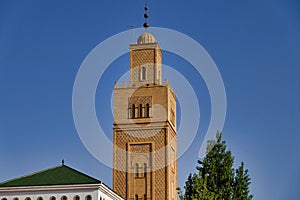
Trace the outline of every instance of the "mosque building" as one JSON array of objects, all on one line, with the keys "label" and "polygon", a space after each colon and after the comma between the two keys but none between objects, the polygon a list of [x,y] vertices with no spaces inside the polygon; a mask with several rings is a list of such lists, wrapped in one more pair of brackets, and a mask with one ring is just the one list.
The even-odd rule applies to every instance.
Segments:
[{"label": "mosque building", "polygon": [[130,45],[130,80],[127,86],[124,82],[120,87],[116,82],[114,88],[114,110],[113,133],[113,188],[111,189],[99,180],[84,174],[62,163],[62,165],[1,183],[0,184],[0,200],[120,200],[124,199],[129,200],[177,200],[177,147],[176,124],[176,96],[174,92],[167,81],[162,82],[162,51],[158,42],[152,34],[148,32],[148,6],[146,5],[144,14],[145,20],[144,26],[146,31],[138,37],[136,43]]}]

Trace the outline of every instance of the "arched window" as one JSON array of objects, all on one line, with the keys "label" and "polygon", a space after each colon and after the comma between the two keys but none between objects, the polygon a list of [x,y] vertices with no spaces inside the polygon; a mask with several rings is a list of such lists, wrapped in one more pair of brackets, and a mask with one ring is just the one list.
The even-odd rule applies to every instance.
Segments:
[{"label": "arched window", "polygon": [[145,112],[145,117],[150,117],[150,106],[147,102]]},{"label": "arched window", "polygon": [[31,198],[30,197],[26,197],[25,200],[31,200]]},{"label": "arched window", "polygon": [[0,200],[7,200],[7,198],[3,198]]},{"label": "arched window", "polygon": [[147,164],[145,162],[143,168],[144,166],[144,175],[146,178],[147,172]]},{"label": "arched window", "polygon": [[92,200],[92,196],[91,195],[87,195],[85,198],[85,200]]},{"label": "arched window", "polygon": [[43,200],[43,198],[42,197],[38,197],[37,200]]},{"label": "arched window", "polygon": [[52,196],[48,199],[51,200],[56,200],[56,197]]},{"label": "arched window", "polygon": [[67,200],[67,197],[66,196],[62,196],[61,199],[62,200]]},{"label": "arched window", "polygon": [[132,108],[131,113],[131,118],[135,118],[135,104],[133,104],[131,110]]},{"label": "arched window", "polygon": [[102,200],[102,197],[100,195],[100,200]]},{"label": "arched window", "polygon": [[141,81],[146,80],[146,68],[144,67],[141,68],[140,79]]},{"label": "arched window", "polygon": [[138,177],[139,175],[139,166],[136,162],[135,169],[135,177]]},{"label": "arched window", "polygon": [[142,105],[143,104],[139,104],[139,118],[142,118],[143,117],[142,108],[143,110]]},{"label": "arched window", "polygon": [[74,196],[73,200],[80,200],[80,198],[77,194],[76,196]]},{"label": "arched window", "polygon": [[135,200],[138,200],[138,195],[136,194],[135,196]]},{"label": "arched window", "polygon": [[20,200],[18,199],[20,198],[17,197],[13,198],[13,200]]},{"label": "arched window", "polygon": [[144,196],[144,200],[147,200],[147,197],[145,193]]}]

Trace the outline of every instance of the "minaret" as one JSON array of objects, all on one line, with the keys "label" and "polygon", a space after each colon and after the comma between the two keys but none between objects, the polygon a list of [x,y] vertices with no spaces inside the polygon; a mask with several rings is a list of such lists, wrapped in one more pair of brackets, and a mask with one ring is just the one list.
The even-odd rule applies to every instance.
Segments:
[{"label": "minaret", "polygon": [[120,87],[115,83],[114,94],[114,125],[113,129],[114,147],[113,160],[114,164],[113,175],[113,190],[127,200],[177,200],[177,162],[176,119],[176,96],[167,81],[162,85],[161,75],[162,52],[154,36],[148,32],[149,23],[147,22],[148,14],[148,6],[146,5],[145,9],[146,13],[144,26],[146,30],[143,34],[139,36],[136,43],[130,45],[130,81],[127,87],[124,82]]}]

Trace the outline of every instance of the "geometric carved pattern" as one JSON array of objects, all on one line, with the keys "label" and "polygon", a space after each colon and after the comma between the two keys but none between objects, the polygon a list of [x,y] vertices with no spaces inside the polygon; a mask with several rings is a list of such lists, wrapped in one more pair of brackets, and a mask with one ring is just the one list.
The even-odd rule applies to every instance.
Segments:
[{"label": "geometric carved pattern", "polygon": [[[166,162],[166,158],[165,151],[161,151],[158,153],[158,149],[162,149],[166,146],[165,142],[166,136],[166,132],[165,128],[159,129],[152,129],[126,130],[124,133],[121,129],[115,132],[115,146],[120,148],[126,150],[128,143],[133,142],[154,142],[154,149],[150,149],[150,145],[130,145],[129,151],[146,153],[147,152],[156,151],[152,165],[159,165],[164,166]],[[121,196],[125,197],[127,196],[126,187],[124,187],[126,184],[126,170],[127,162],[126,157],[116,154],[115,162],[119,167],[123,166],[123,171],[115,171],[115,181],[114,185],[119,187],[114,188]],[[165,193],[167,185],[166,181],[167,177],[166,178],[165,168],[162,168],[152,172],[155,178],[155,185],[154,190],[155,196],[155,200],[165,200]]]},{"label": "geometric carved pattern", "polygon": [[166,184],[165,179],[159,177],[166,177],[165,173],[165,169],[159,169],[161,170],[157,170],[155,174],[157,178],[155,180],[156,188],[155,186],[155,191],[154,191],[156,196],[156,200],[157,199],[165,200],[166,198],[165,199]]},{"label": "geometric carved pattern", "polygon": [[170,115],[170,120],[173,125],[175,125],[175,121],[176,119],[175,114],[173,109],[171,107],[170,113],[171,117]]},{"label": "geometric carved pattern", "polygon": [[126,184],[125,179],[126,181],[126,173],[124,173],[119,171],[114,174],[116,176],[115,179],[114,188],[115,186],[114,190],[118,192],[118,194],[124,197],[126,196]]},{"label": "geometric carved pattern", "polygon": [[[127,160],[131,163],[128,163],[130,168],[132,169],[135,168],[135,164],[138,163],[140,167],[145,163],[146,163],[148,167],[150,166],[151,162],[151,154],[150,156],[151,150],[151,144],[149,143],[147,144],[131,144],[129,145],[128,158],[131,161]],[[135,171],[130,171],[133,172]]]},{"label": "geometric carved pattern", "polygon": [[132,55],[131,61],[132,59],[132,65],[130,66],[134,67],[141,66],[145,64],[154,64],[155,62],[155,50],[153,49],[149,50],[150,49],[146,50],[134,50],[131,55]]},{"label": "geometric carved pattern", "polygon": [[[139,87],[143,85],[156,83],[160,84],[161,82],[161,51],[155,48],[150,48],[152,49],[146,49],[132,50],[130,53],[130,85],[132,86]],[[143,70],[143,66],[146,70],[145,77],[144,79],[141,72],[143,71]]]},{"label": "geometric carved pattern", "polygon": [[132,144],[131,146],[130,144],[130,148],[129,151],[133,153],[149,153],[151,149],[151,145],[149,144]]},{"label": "geometric carved pattern", "polygon": [[152,101],[152,97],[150,96],[142,96],[138,97],[134,96],[136,97],[130,97],[129,101],[129,105],[135,104],[139,105],[137,104],[147,104],[151,105]]}]

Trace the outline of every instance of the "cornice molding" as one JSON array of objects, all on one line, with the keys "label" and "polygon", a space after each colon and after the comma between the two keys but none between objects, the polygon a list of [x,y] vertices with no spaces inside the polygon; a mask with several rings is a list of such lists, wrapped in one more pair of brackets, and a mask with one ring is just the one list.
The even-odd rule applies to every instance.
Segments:
[{"label": "cornice molding", "polygon": [[59,185],[41,186],[30,186],[12,187],[0,187],[0,193],[4,193],[19,192],[25,192],[48,191],[52,191],[71,190],[97,190],[104,184],[98,183],[100,184],[85,184],[67,185]]}]

